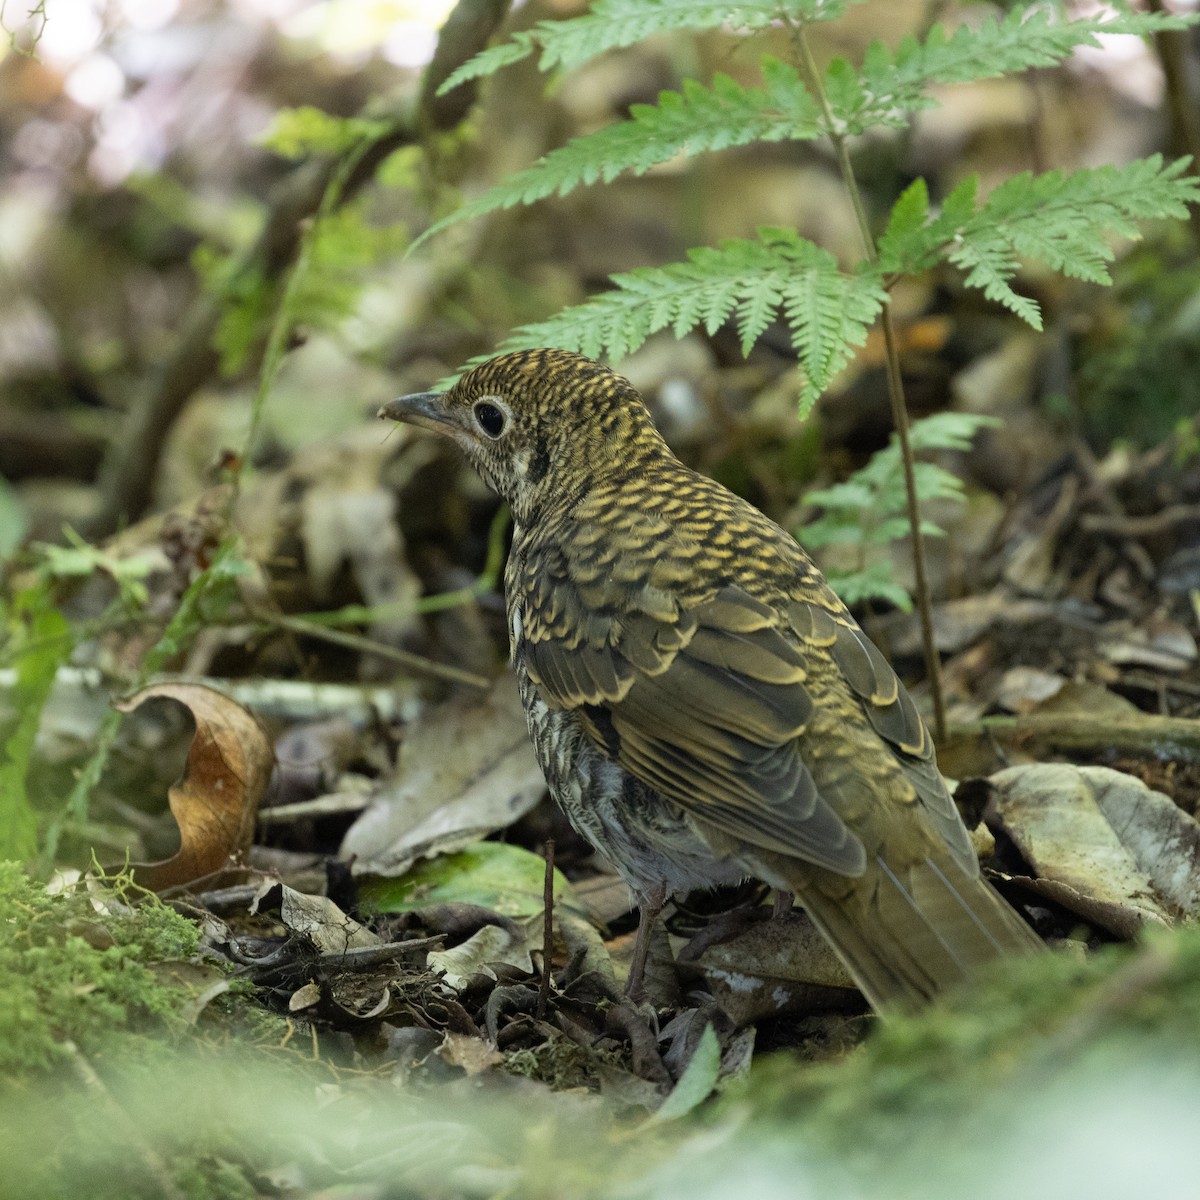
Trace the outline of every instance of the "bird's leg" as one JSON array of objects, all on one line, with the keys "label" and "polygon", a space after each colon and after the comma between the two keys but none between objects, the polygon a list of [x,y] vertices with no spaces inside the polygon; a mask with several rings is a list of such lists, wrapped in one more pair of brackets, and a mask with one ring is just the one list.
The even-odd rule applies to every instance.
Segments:
[{"label": "bird's leg", "polygon": [[794,893],[781,889],[776,889],[774,899],[772,916],[776,918],[787,914],[792,909],[794,902]]},{"label": "bird's leg", "polygon": [[639,922],[625,993],[634,1002],[640,1002],[644,993],[644,975],[650,947],[650,935],[653,924],[660,914],[666,902],[667,892],[664,884],[659,884],[644,895],[639,896]]}]

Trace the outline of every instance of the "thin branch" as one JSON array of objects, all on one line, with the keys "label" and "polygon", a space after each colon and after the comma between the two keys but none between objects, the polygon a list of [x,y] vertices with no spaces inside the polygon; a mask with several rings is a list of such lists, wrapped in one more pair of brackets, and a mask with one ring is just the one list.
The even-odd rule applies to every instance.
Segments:
[{"label": "thin branch", "polygon": [[[1174,128],[1175,139],[1182,151],[1190,155],[1192,160],[1189,169],[1193,175],[1200,173],[1200,99],[1192,95],[1189,85],[1189,58],[1188,41],[1193,31],[1163,30],[1154,34],[1154,41],[1164,76],[1166,97]],[[1193,205],[1189,207],[1189,219],[1194,238],[1200,241],[1200,207]],[[1148,0],[1148,8],[1152,13],[1161,14],[1167,11],[1161,0]]]},{"label": "thin branch", "polygon": [[[946,714],[939,659],[934,636],[931,596],[928,581],[924,540],[920,524],[920,510],[897,341],[889,296],[882,307],[881,318],[886,354],[886,371],[890,404],[902,460],[913,554],[915,598],[922,631],[922,637],[933,708],[934,736],[942,744],[946,737]],[[846,138],[839,133],[806,34],[806,26],[802,20],[792,20],[791,27],[807,83],[822,108],[827,133],[834,147],[841,175],[852,205],[868,262],[877,263],[878,255],[870,224],[850,158]]]},{"label": "thin branch", "polygon": [[549,837],[545,844],[544,909],[543,938],[543,957],[536,1012],[537,1018],[541,1021],[545,1016],[550,995],[551,981],[551,963],[553,947],[554,869],[554,839]]},{"label": "thin branch", "polygon": [[260,625],[281,629],[362,652],[377,655],[401,664],[415,672],[450,682],[485,690],[491,686],[491,681],[484,677],[368,638],[360,635],[316,625],[298,618],[285,615],[259,612],[256,616]]}]

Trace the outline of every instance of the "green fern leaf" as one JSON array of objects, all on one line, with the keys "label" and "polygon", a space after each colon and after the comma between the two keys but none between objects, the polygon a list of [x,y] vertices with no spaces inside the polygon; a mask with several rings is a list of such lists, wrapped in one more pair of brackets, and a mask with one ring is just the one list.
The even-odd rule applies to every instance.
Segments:
[{"label": "green fern leaf", "polygon": [[440,97],[463,83],[477,78],[489,76],[506,67],[528,57],[537,51],[539,44],[536,30],[514,32],[511,41],[492,46],[477,54],[452,72],[439,87],[437,93]]},{"label": "green fern leaf", "polygon": [[878,43],[870,48],[859,72],[837,59],[827,68],[825,86],[830,98],[835,133],[854,136],[873,126],[903,126],[911,113],[933,105],[928,93],[929,85],[978,81],[1060,63],[1079,46],[1098,46],[1100,34],[1148,35],[1160,31],[1185,28],[1200,19],[1196,14],[1120,13],[1064,20],[1051,8],[1031,11],[1020,6],[1001,18],[990,17],[976,26],[962,25],[949,35],[941,25],[934,26],[922,44],[910,36],[903,39],[894,54]]},{"label": "green fern leaf", "polygon": [[[822,508],[822,512],[799,531],[799,539],[807,546],[841,545],[852,550],[863,565],[857,572],[826,570],[831,585],[848,604],[870,599],[882,599],[906,609],[910,602],[907,594],[893,578],[890,558],[866,559],[870,550],[909,536],[911,531],[906,515],[907,499],[898,441],[893,434],[888,446],[874,454],[867,464],[843,482],[807,493],[804,502]],[[949,412],[936,414],[912,423],[909,439],[914,450],[967,450],[981,427],[1001,425],[998,419],[974,414]],[[914,464],[916,490],[921,504],[940,499],[961,503],[966,495],[960,479],[936,463],[922,461]],[[944,529],[924,518],[920,523],[922,534],[933,537],[944,536]]]},{"label": "green fern leaf", "polygon": [[1042,325],[1040,309],[1036,302],[1013,291],[1009,282],[1015,276],[1019,264],[1009,242],[1001,236],[996,236],[989,231],[988,235],[980,234],[969,241],[952,246],[948,251],[947,259],[965,271],[965,285],[981,290],[987,298],[1001,304],[1034,328],[1041,331]]},{"label": "green fern leaf", "polygon": [[691,250],[687,261],[614,275],[614,288],[544,321],[519,328],[501,347],[506,350],[552,345],[614,360],[633,352],[652,334],[669,327],[679,338],[700,325],[712,334],[727,320],[736,319],[745,349],[780,312],[787,318],[803,371],[802,400],[808,407],[865,338],[886,297],[875,273],[865,270],[853,275],[840,271],[835,257],[789,230],[762,229],[757,239],[732,239],[716,247]]},{"label": "green fern leaf", "polygon": [[805,21],[830,21],[840,16],[852,0],[750,0],[740,3],[715,3],[710,0],[598,0],[586,14],[566,21],[539,21],[533,29],[515,34],[511,42],[483,51],[451,74],[439,90],[439,95],[468,80],[489,74],[540,50],[539,69],[545,72],[557,69],[569,71],[610,50],[634,44],[656,34],[682,30],[701,31],[725,26],[737,30],[761,30],[787,14]]},{"label": "green fern leaf", "polygon": [[969,451],[980,429],[1002,427],[1003,421],[998,418],[978,414],[947,411],[929,415],[913,423],[910,429],[910,445],[914,452],[943,450],[952,451]]},{"label": "green fern leaf", "polygon": [[1069,174],[1053,171],[1036,176],[1026,173],[1005,181],[979,206],[976,201],[977,179],[967,179],[955,189],[935,216],[922,211],[922,198],[913,185],[897,204],[880,243],[881,268],[886,274],[916,272],[928,266],[931,255],[940,255],[966,272],[966,281],[1037,328],[1042,328],[1037,304],[1013,291],[1011,284],[1022,259],[1040,261],[1069,276],[1097,283],[1109,283],[1107,264],[1114,254],[1106,239],[1113,236],[1136,237],[1139,221],[1169,217],[1186,218],[1188,205],[1200,202],[1200,181],[1185,173],[1190,160],[1183,159],[1167,164],[1157,155],[1125,165],[1085,169]]},{"label": "green fern leaf", "polygon": [[628,170],[638,175],[681,154],[715,151],[753,142],[816,138],[822,134],[817,105],[793,68],[768,56],[762,60],[764,87],[747,89],[726,75],[717,74],[710,89],[692,80],[684,81],[681,92],[662,92],[657,105],[633,105],[630,118],[573,140],[464,205],[423,233],[418,242],[457,222],[521,204],[526,205],[555,194],[563,196],[578,186],[609,181]]},{"label": "green fern leaf", "polygon": [[886,229],[879,239],[878,250],[882,268],[886,273],[901,272],[916,273],[932,265],[942,241],[930,227],[928,187],[923,179],[917,178],[901,195],[893,206]]},{"label": "green fern leaf", "polygon": [[827,580],[831,587],[848,606],[874,601],[883,601],[903,612],[911,612],[913,605],[912,599],[908,592],[893,576],[891,562],[885,558],[870,563],[860,571],[840,573],[832,570],[827,572]]},{"label": "green fern leaf", "polygon": [[737,322],[742,353],[746,356],[774,318],[783,300],[783,295],[771,279],[764,279],[759,287],[739,304],[737,312]]},{"label": "green fern leaf", "polygon": [[[783,280],[784,309],[791,331],[793,343],[808,381],[801,394],[800,416],[804,417],[833,377],[851,359],[854,348],[860,346],[887,297],[879,286],[875,269],[864,267],[858,274],[849,275],[834,269],[819,269],[796,273]],[[829,256],[830,268],[834,260]]]}]

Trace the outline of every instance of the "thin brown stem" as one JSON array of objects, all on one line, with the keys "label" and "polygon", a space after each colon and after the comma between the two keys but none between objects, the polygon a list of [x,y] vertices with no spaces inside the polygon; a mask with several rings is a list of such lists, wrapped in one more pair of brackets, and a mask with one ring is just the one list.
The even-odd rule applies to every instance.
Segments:
[{"label": "thin brown stem", "polygon": [[401,664],[420,674],[484,690],[490,687],[490,681],[485,677],[352,633],[320,626],[282,614],[259,612],[256,616],[263,626],[289,631],[296,634],[321,640],[365,653],[377,655]]},{"label": "thin brown stem", "polygon": [[891,310],[888,302],[883,308],[881,316],[885,342],[889,397],[901,453],[906,491],[907,516],[911,529],[915,592],[933,708],[934,736],[939,743],[944,743],[947,730],[946,710],[933,622],[931,593],[928,582],[924,540],[920,525],[920,509],[915,477],[914,458],[910,441],[907,413],[900,370],[897,342]]},{"label": "thin brown stem", "polygon": [[[1174,129],[1174,140],[1179,151],[1189,154],[1192,159],[1189,170],[1192,175],[1200,174],[1200,110],[1188,84],[1188,38],[1191,31],[1173,30],[1162,30],[1152,35],[1164,76],[1166,98]],[[1200,240],[1200,207],[1193,205],[1188,207],[1193,236]],[[1168,11],[1161,0],[1149,0],[1148,7],[1151,12],[1160,14]]]},{"label": "thin brown stem", "polygon": [[550,994],[551,980],[551,964],[553,947],[554,867],[554,839],[549,837],[545,844],[544,913],[542,966],[536,1013],[538,1019],[543,1020],[546,1014]]},{"label": "thin brown stem", "polygon": [[[920,622],[933,709],[934,735],[939,743],[946,737],[946,715],[939,660],[934,639],[932,603],[928,582],[924,542],[920,524],[920,511],[898,348],[889,299],[885,300],[881,312],[886,354],[888,393],[902,461],[907,501],[907,514],[911,532],[916,601]],[[808,85],[821,107],[826,131],[835,151],[839,169],[856,218],[867,261],[874,264],[879,259],[869,220],[853,168],[846,139],[838,130],[821,81],[821,76],[809,45],[804,22],[796,19],[792,24],[793,38]]]}]

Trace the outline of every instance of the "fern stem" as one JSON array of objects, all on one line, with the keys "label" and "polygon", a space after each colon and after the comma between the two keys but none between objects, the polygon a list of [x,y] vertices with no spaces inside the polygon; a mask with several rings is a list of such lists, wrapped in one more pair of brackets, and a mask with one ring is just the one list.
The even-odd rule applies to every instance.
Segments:
[{"label": "fern stem", "polygon": [[[915,591],[933,710],[934,735],[939,744],[946,740],[947,722],[939,659],[934,636],[931,595],[929,587],[912,448],[896,335],[889,299],[883,303],[880,315],[885,344],[886,373],[889,398],[903,466],[907,505],[907,515],[911,531]],[[801,18],[790,21],[794,42],[807,83],[822,110],[826,133],[835,151],[839,169],[850,199],[868,262],[876,263],[878,255],[868,216],[851,162],[846,138],[838,130],[806,33],[806,24]]]}]

